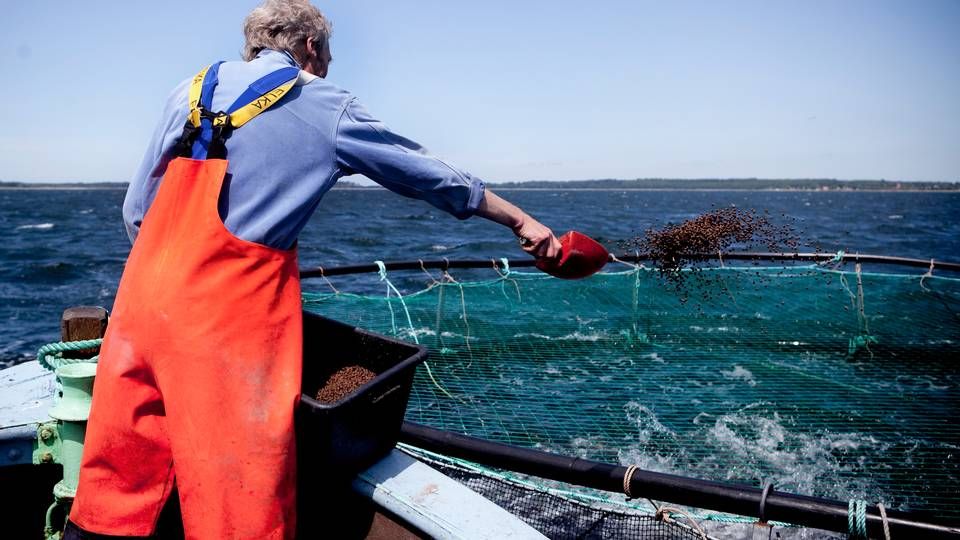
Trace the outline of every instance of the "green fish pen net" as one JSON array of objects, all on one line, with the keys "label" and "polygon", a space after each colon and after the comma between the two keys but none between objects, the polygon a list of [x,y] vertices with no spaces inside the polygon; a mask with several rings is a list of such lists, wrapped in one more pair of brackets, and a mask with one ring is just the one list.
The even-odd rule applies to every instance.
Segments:
[{"label": "green fish pen net", "polygon": [[401,277],[380,272],[384,296],[306,292],[304,302],[306,310],[430,348],[429,369],[419,369],[406,414],[407,420],[492,441],[697,478],[756,485],[770,480],[777,490],[842,500],[861,499],[954,522],[960,520],[960,374],[955,367],[960,345],[960,279],[799,265],[795,266],[712,267],[692,271],[681,292],[652,269],[640,266],[568,282],[536,273],[507,272],[467,282],[443,272],[421,291],[401,296],[390,282]]}]

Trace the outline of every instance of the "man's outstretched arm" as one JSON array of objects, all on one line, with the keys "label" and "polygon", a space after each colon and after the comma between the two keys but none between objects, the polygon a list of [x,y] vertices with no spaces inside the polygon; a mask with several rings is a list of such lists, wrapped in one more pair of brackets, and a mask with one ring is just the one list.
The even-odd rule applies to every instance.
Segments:
[{"label": "man's outstretched arm", "polygon": [[552,259],[558,257],[560,253],[560,243],[550,229],[513,204],[497,195],[489,189],[485,189],[484,197],[475,214],[510,228],[520,240],[522,249],[535,257]]}]

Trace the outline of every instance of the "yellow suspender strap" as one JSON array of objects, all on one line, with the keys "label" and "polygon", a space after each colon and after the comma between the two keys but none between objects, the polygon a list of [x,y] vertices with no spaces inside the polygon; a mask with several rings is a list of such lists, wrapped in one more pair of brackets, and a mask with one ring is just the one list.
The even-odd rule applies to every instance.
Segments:
[{"label": "yellow suspender strap", "polygon": [[278,101],[293,87],[297,80],[299,74],[288,81],[281,84],[275,88],[263,94],[252,101],[229,114],[230,125],[235,128],[239,128],[273,105]]},{"label": "yellow suspender strap", "polygon": [[[248,103],[238,108],[230,114],[219,114],[212,119],[212,127],[224,126],[228,120],[232,128],[239,128],[276,103],[293,87],[299,77],[299,72],[295,70],[290,70],[296,73],[291,79],[260,95]],[[211,66],[207,66],[194,77],[191,82],[188,95],[188,105],[189,109],[188,120],[194,128],[200,128],[201,112],[200,101],[203,82],[207,73]]]},{"label": "yellow suspender strap", "polygon": [[188,95],[188,120],[194,128],[200,128],[200,110],[199,106],[202,84],[206,74],[211,66],[207,66],[196,75],[191,82]]}]

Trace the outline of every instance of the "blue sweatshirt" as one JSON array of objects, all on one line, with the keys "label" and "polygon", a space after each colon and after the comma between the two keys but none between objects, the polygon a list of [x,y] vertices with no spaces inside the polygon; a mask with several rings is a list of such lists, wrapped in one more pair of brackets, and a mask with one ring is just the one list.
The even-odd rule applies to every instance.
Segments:
[{"label": "blue sweatshirt", "polygon": [[[281,249],[290,249],[323,197],[342,175],[362,174],[400,195],[423,200],[463,220],[474,214],[484,197],[483,182],[429,154],[417,143],[398,135],[370,115],[354,96],[324,80],[302,72],[297,84],[280,102],[232,133],[226,142],[228,170],[218,208],[228,230],[239,238]],[[131,182],[123,206],[124,221],[131,241],[135,240],[143,218],[155,196],[187,117],[187,96],[190,78],[172,91],[139,170]],[[213,97],[213,111],[226,110],[253,80],[284,66],[298,66],[287,53],[265,50],[250,62],[226,62],[219,67],[219,82]]]}]

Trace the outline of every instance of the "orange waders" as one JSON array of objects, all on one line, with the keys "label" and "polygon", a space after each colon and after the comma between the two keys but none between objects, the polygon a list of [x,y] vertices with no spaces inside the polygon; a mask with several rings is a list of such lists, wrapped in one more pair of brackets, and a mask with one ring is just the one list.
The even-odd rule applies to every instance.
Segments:
[{"label": "orange waders", "polygon": [[[153,533],[160,511],[176,482],[187,539],[280,539],[294,536],[296,475],[294,413],[300,395],[302,334],[300,290],[296,252],[275,249],[240,239],[226,230],[218,213],[218,200],[227,167],[226,159],[191,159],[177,157],[169,165],[126,264],[106,336],[102,345],[77,494],[69,520],[86,532],[122,536],[147,536]],[[241,106],[232,113],[207,113],[218,64],[200,73],[190,92],[191,116],[185,129],[186,147],[203,156],[223,141],[217,126],[238,127],[258,113],[244,117]],[[263,110],[278,100],[293,85],[299,70],[287,68],[281,85],[264,92],[264,78],[250,86]]]}]

